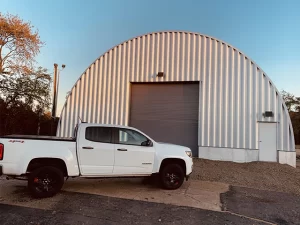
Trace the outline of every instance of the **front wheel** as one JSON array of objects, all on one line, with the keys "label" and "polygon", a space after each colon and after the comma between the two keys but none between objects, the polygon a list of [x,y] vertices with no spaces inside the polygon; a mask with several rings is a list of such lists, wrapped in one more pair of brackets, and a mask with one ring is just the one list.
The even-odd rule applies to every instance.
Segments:
[{"label": "front wheel", "polygon": [[162,184],[163,188],[170,190],[178,189],[183,184],[185,175],[183,170],[181,166],[177,164],[169,164],[165,166],[164,167],[160,173],[160,177]]},{"label": "front wheel", "polygon": [[60,169],[50,166],[45,166],[39,168],[35,170],[31,173],[30,174],[28,178],[28,187],[30,192],[33,197],[38,198],[42,198],[51,197],[53,196],[60,191],[63,185],[64,181],[64,177],[63,173]]}]

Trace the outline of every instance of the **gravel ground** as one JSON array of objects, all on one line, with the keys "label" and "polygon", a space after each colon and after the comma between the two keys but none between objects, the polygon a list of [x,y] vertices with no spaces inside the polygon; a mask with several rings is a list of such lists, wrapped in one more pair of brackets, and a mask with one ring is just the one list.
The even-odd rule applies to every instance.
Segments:
[{"label": "gravel ground", "polygon": [[291,193],[298,195],[300,195],[300,167],[294,168],[290,166],[276,163],[255,162],[247,163],[237,163],[221,161],[215,161],[200,159],[194,159],[194,168],[190,179],[221,182],[244,187],[257,188],[257,189]]}]

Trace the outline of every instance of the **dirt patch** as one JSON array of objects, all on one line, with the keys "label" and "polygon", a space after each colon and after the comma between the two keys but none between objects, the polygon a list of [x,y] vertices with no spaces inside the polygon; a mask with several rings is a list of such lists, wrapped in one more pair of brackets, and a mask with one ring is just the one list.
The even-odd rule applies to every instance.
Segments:
[{"label": "dirt patch", "polygon": [[263,190],[266,190],[282,192],[293,193],[300,196],[300,167],[294,168],[288,165],[284,165],[276,163],[255,162],[247,163],[239,163],[220,161],[214,161],[202,159],[194,159],[194,168],[190,179],[209,181],[213,181],[227,183],[232,185],[255,188]]}]

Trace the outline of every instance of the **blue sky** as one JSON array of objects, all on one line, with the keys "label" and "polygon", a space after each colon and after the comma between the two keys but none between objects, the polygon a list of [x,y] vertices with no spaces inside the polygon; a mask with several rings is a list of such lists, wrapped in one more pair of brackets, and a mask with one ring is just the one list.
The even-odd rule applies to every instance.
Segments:
[{"label": "blue sky", "polygon": [[275,0],[253,0],[249,1],[233,0],[213,0],[209,1],[195,0],[174,0],[170,1],[164,0],[87,0],[83,1],[77,0],[52,1],[25,0],[1,0],[0,11],[4,13],[18,14],[21,18],[32,23],[39,31],[42,40],[46,43],[37,59],[40,65],[47,68],[52,72],[54,63],[66,64],[65,70],[61,73],[58,111],[64,103],[66,94],[71,88],[84,70],[97,58],[107,50],[123,41],[139,35],[155,31],[170,30],[182,30],[202,33],[222,40],[236,47],[256,62],[269,76],[279,90],[284,89],[300,97],[300,45],[299,41],[300,33],[300,1],[294,0],[279,1]]}]

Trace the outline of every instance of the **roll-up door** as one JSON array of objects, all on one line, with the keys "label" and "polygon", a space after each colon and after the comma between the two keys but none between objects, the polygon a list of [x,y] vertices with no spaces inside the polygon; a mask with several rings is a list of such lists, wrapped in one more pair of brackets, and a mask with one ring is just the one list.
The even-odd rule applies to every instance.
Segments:
[{"label": "roll-up door", "polygon": [[199,103],[199,83],[131,83],[131,90],[130,119],[130,126],[135,127],[144,132],[158,142],[164,142],[182,145],[191,148],[194,156],[198,156],[198,125]]}]

